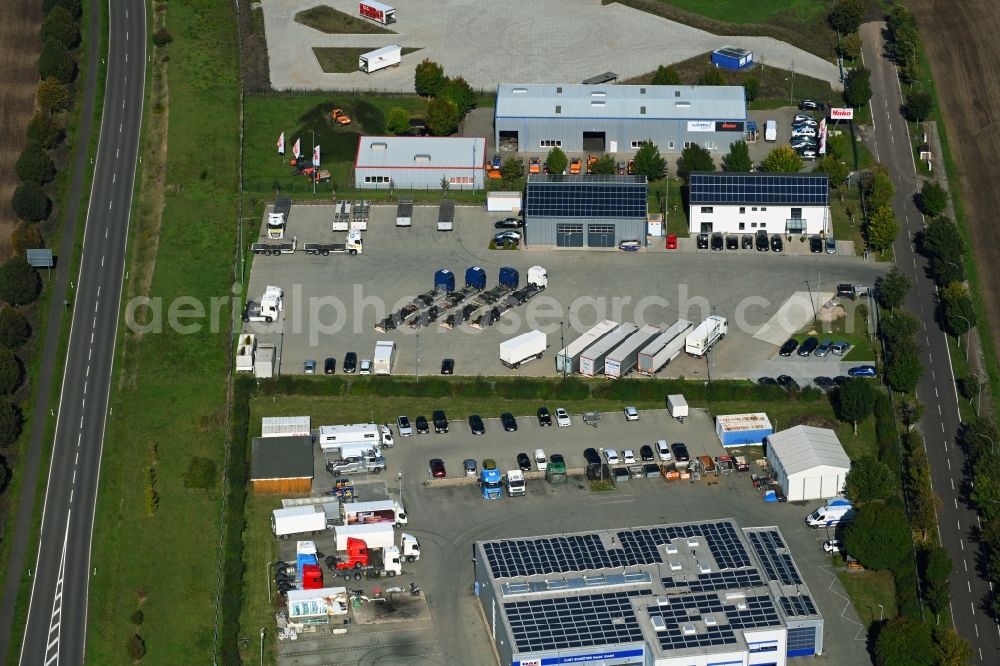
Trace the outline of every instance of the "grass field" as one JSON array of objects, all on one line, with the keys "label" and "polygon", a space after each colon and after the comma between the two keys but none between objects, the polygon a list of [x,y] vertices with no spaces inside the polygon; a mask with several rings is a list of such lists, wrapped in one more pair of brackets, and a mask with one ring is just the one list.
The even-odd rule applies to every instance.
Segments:
[{"label": "grass field", "polygon": [[672,5],[689,12],[702,15],[716,20],[739,24],[765,22],[786,15],[791,15],[804,19],[813,20],[825,16],[825,5],[811,0],[661,0],[665,4]]},{"label": "grass field", "polygon": [[320,5],[309,9],[298,12],[294,17],[295,21],[319,31],[328,34],[395,34],[395,31],[387,29],[372,21],[365,20],[345,13],[325,5]]},{"label": "grass field", "polygon": [[[313,52],[322,70],[326,73],[350,73],[358,70],[358,64],[359,56],[380,47],[313,47]],[[421,49],[418,47],[403,47],[401,53],[405,56]]]},{"label": "grass field", "polygon": [[[129,616],[141,605],[145,618],[140,630],[147,647],[145,663],[212,663],[219,547],[220,483],[214,490],[196,491],[185,488],[181,477],[193,454],[212,458],[221,469],[225,444],[228,310],[223,308],[223,331],[204,330],[183,336],[168,329],[138,338],[124,330],[119,336],[119,354],[110,401],[113,410],[107,424],[99,500],[95,520],[93,558],[98,571],[91,581],[87,652],[89,663],[127,663],[126,638],[135,631]],[[181,294],[208,306],[212,297],[225,296],[232,281],[233,221],[236,216],[239,133],[238,58],[233,5],[206,0],[169,4],[169,25],[175,41],[169,46],[169,132],[163,222],[149,295],[168,304]],[[144,499],[144,468],[155,466],[160,504],[152,517],[147,515]],[[149,232],[153,221],[133,216],[132,237]],[[205,155],[211,155],[213,168],[207,169]]]},{"label": "grass field", "polygon": [[894,576],[888,571],[866,571],[838,571],[837,576],[847,592],[861,621],[869,628],[873,623],[877,623],[881,617],[886,621],[895,618],[898,613],[896,606]]}]

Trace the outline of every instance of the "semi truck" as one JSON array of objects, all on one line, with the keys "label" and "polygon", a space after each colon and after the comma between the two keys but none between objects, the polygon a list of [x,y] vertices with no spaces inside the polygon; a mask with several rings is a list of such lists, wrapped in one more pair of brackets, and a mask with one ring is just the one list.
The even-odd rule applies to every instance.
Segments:
[{"label": "semi truck", "polygon": [[591,377],[604,371],[606,357],[618,346],[637,331],[638,327],[631,323],[623,323],[610,333],[605,336],[598,342],[591,346],[580,355],[579,366],[580,374]]},{"label": "semi truck", "polygon": [[401,46],[397,45],[391,45],[363,54],[359,55],[359,70],[368,74],[390,67],[398,66],[401,62]]},{"label": "semi truck", "polygon": [[561,350],[557,355],[555,361],[557,372],[562,374],[575,373],[579,370],[579,358],[583,352],[619,326],[619,323],[612,320],[605,320],[598,323]]},{"label": "semi truck", "polygon": [[518,469],[507,471],[503,478],[503,483],[507,490],[508,495],[512,497],[517,496],[524,496],[526,493],[526,482],[522,471]]},{"label": "semi truck", "polygon": [[488,500],[496,500],[502,497],[503,488],[501,474],[495,463],[489,466],[484,463],[483,467],[480,472],[479,484],[481,489],[482,497]]},{"label": "semi truck", "polygon": [[268,214],[267,227],[267,237],[271,240],[279,240],[283,239],[290,210],[291,202],[289,198],[280,198],[276,200],[271,212]]},{"label": "semi truck", "polygon": [[360,231],[356,230],[351,230],[348,234],[345,243],[308,243],[304,244],[303,249],[307,254],[322,255],[326,256],[332,253],[345,253],[353,256],[363,253],[363,240]]},{"label": "semi truck", "polygon": [[687,320],[680,319],[649,342],[647,346],[639,352],[636,371],[644,375],[652,376],[680,354],[685,347],[686,337],[693,327],[693,323]]},{"label": "semi truck", "polygon": [[547,272],[545,268],[541,266],[533,266],[528,270],[527,277],[527,284],[522,288],[516,290],[507,296],[504,302],[508,307],[515,307],[524,303],[542,291],[547,287]]},{"label": "semi truck", "polygon": [[388,25],[396,22],[395,16],[396,12],[395,8],[373,0],[367,0],[359,3],[359,14],[363,17],[384,25]]},{"label": "semi truck", "polygon": [[373,373],[376,375],[390,375],[396,351],[396,344],[392,341],[380,341],[376,342],[373,360]]},{"label": "semi truck", "polygon": [[280,287],[268,285],[264,293],[259,302],[252,301],[248,301],[243,311],[242,318],[244,322],[272,322],[278,319],[283,309],[283,291]]},{"label": "semi truck", "polygon": [[719,341],[724,338],[727,332],[727,321],[723,316],[711,315],[687,335],[685,342],[685,352],[694,357],[703,357]]},{"label": "semi truck", "polygon": [[277,256],[283,254],[294,254],[297,248],[297,238],[290,241],[253,243],[251,246],[251,252],[256,254]]},{"label": "semi truck", "polygon": [[358,455],[375,450],[379,447],[381,440],[379,425],[373,423],[357,424],[321,425],[319,431],[319,442],[321,449],[324,453],[339,451],[342,456]]},{"label": "semi truck", "polygon": [[319,589],[323,587],[323,575],[317,557],[317,549],[314,541],[298,541],[296,547],[296,581],[298,589]]},{"label": "semi truck", "polygon": [[350,225],[352,213],[352,202],[344,200],[335,203],[334,216],[332,224],[332,231],[337,232],[345,232],[350,230]]},{"label": "semi truck", "polygon": [[636,365],[640,350],[661,333],[661,328],[651,325],[645,325],[630,336],[610,353],[607,356],[605,360],[604,373],[607,378],[616,379],[626,376]]},{"label": "semi truck", "polygon": [[286,540],[292,535],[310,533],[318,533],[330,526],[331,519],[336,516],[338,502],[329,502],[329,503],[278,509],[273,510],[271,520],[272,531],[276,537]]},{"label": "semi truck", "polygon": [[383,500],[381,501],[345,503],[340,508],[343,524],[348,525],[361,524],[388,523],[398,527],[407,524],[408,520],[405,509],[401,504],[392,500]]},{"label": "semi truck", "polygon": [[500,343],[499,348],[499,356],[502,364],[508,368],[517,369],[523,363],[533,359],[541,358],[548,342],[545,333],[533,330]]},{"label": "semi truck", "polygon": [[409,563],[420,559],[420,547],[417,538],[407,533],[401,533],[399,547],[395,543],[395,531],[391,523],[376,523],[372,524],[359,524],[334,527],[337,551],[347,551],[348,539],[358,539],[364,541],[369,550],[386,550],[392,548],[398,548],[403,558]]}]

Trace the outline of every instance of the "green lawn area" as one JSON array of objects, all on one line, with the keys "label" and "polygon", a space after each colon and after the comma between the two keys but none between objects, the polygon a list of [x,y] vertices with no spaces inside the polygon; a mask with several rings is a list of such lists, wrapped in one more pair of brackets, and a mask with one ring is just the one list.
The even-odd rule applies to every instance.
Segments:
[{"label": "green lawn area", "polygon": [[867,630],[874,623],[879,622],[880,616],[885,620],[889,620],[897,616],[894,579],[891,573],[884,571],[865,571],[838,571],[837,576],[851,599],[859,618],[864,624]]},{"label": "green lawn area", "polygon": [[[368,47],[316,47],[312,49],[324,73],[350,73],[358,70],[359,55],[378,49],[380,47],[374,46]],[[403,56],[407,55],[419,50],[419,47],[404,47],[401,52]]]},{"label": "green lawn area", "polygon": [[[244,561],[245,565],[243,605],[239,624],[243,628],[242,635],[251,635],[262,626],[270,630],[274,625],[274,614],[278,609],[278,599],[276,590],[272,589],[272,604],[268,604],[268,586],[272,579],[270,573],[264,569],[278,559],[278,541],[270,530],[271,511],[281,507],[281,498],[276,496],[258,496],[248,493],[246,504],[246,527],[244,533]],[[251,641],[241,650],[242,664],[253,664],[259,659],[259,641]],[[276,650],[277,642],[270,633],[268,639],[264,641],[264,664],[276,664]]]},{"label": "green lawn area", "polygon": [[689,235],[689,228],[688,209],[684,202],[681,189],[682,185],[682,181],[677,178],[671,178],[667,180],[667,205],[668,209],[667,218],[667,233],[676,235],[680,238],[687,238]]},{"label": "green lawn area", "polygon": [[[137,630],[129,616],[141,605],[145,618],[140,630],[147,649],[145,662],[169,664],[212,663],[219,555],[221,480],[212,491],[187,490],[181,478],[192,456],[210,457],[222,471],[225,448],[227,349],[231,341],[225,330],[230,311],[222,307],[223,331],[210,331],[203,323],[199,331],[183,335],[169,329],[139,336],[123,328],[120,332],[107,426],[94,531],[93,558],[96,574],[91,578],[87,650],[88,664],[127,664],[126,639]],[[237,214],[239,127],[239,64],[233,4],[204,1],[169,3],[169,25],[175,41],[169,46],[169,131],[163,220],[149,296],[168,305],[181,294],[208,308],[212,297],[225,297],[232,283],[233,221]],[[153,516],[146,515],[144,469],[154,466],[159,504]],[[133,214],[129,251],[138,237],[156,232],[150,218]],[[127,293],[139,276],[154,267],[127,265],[131,275]],[[157,113],[155,106],[147,103],[148,118]]]},{"label": "green lawn area", "polygon": [[786,14],[812,19],[823,16],[825,8],[822,3],[818,3],[813,0],[660,0],[666,4],[672,5],[689,12],[702,15],[716,20],[739,24],[744,23],[759,23],[777,19]]},{"label": "green lawn area", "polygon": [[386,28],[374,22],[344,13],[326,5],[321,5],[298,12],[294,17],[295,21],[319,31],[328,34],[395,34],[395,31]]},{"label": "green lawn area", "polygon": [[860,257],[864,252],[865,242],[861,232],[861,208],[860,197],[856,188],[852,187],[846,187],[839,191],[831,191],[830,205],[833,235],[837,240],[854,240],[855,254]]},{"label": "green lawn area", "polygon": [[[853,323],[848,331],[848,317],[852,317],[851,308],[852,301],[847,301],[848,315],[833,322],[824,322],[816,321],[794,336],[800,343],[810,336],[810,331],[815,331],[814,335],[821,341],[825,339],[848,342],[853,346],[843,358],[850,362],[871,362],[877,357],[872,342],[869,338],[867,319],[859,313],[856,306],[853,313]],[[854,306],[859,305],[858,301],[853,301]]]}]

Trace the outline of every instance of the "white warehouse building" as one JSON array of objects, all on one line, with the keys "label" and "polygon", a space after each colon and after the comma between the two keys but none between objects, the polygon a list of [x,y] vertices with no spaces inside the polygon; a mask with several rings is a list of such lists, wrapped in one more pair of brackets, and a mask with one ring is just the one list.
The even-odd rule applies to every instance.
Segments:
[{"label": "white warehouse building", "polygon": [[829,179],[826,173],[780,173],[692,172],[689,177],[689,233],[753,233],[762,230],[769,234],[787,234],[824,235],[831,232],[829,205]]},{"label": "white warehouse building", "polygon": [[358,189],[401,190],[413,189],[426,190],[441,190],[442,179],[447,181],[451,190],[484,190],[486,138],[453,137],[382,137],[360,136],[354,165],[355,185]]},{"label": "white warehouse building", "polygon": [[768,436],[766,442],[766,457],[788,501],[804,501],[836,497],[842,493],[846,477],[851,468],[850,460],[834,430],[801,425]]}]

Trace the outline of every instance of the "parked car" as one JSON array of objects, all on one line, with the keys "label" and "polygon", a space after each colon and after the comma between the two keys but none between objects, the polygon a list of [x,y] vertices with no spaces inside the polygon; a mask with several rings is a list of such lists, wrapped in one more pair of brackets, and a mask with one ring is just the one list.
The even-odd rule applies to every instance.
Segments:
[{"label": "parked car", "polygon": [[670,250],[676,250],[678,247],[677,236],[674,234],[669,234],[666,238],[666,242],[665,249]]},{"label": "parked car", "polygon": [[783,242],[781,236],[778,234],[774,234],[771,239],[771,250],[776,253],[781,253],[783,250]]},{"label": "parked car", "polygon": [[796,381],[790,376],[786,375],[779,375],[776,379],[777,383],[781,386],[787,390],[792,391],[798,391],[800,387]]},{"label": "parked car", "polygon": [[464,471],[466,476],[471,477],[476,477],[478,469],[477,463],[475,459],[470,459],[463,460],[463,465]]},{"label": "parked car", "polygon": [[672,443],[671,448],[674,458],[678,462],[684,462],[689,461],[690,457],[686,446],[683,442]]},{"label": "parked car", "polygon": [[516,459],[518,466],[521,471],[531,471],[532,467],[531,460],[527,453],[523,452],[517,454]]},{"label": "parked car", "polygon": [[344,373],[352,374],[356,371],[357,365],[357,354],[354,352],[347,352],[344,357],[344,360],[342,368]]},{"label": "parked car", "polygon": [[800,101],[798,106],[799,110],[811,110],[815,111],[822,110],[825,106],[823,104],[813,100],[809,99],[804,99]]},{"label": "parked car", "polygon": [[402,415],[397,417],[397,429],[401,437],[408,437],[413,435],[413,429],[407,416]]},{"label": "parked car", "polygon": [[369,359],[362,359],[359,364],[358,374],[363,375],[370,375],[372,370],[372,361]]},{"label": "parked car", "polygon": [[506,413],[501,414],[500,419],[504,429],[507,432],[513,432],[517,431],[517,425],[515,417],[509,412],[504,412]]},{"label": "parked car", "polygon": [[658,440],[655,444],[657,456],[662,462],[670,462],[673,458],[669,448],[665,440]]},{"label": "parked car", "polygon": [[799,153],[800,157],[804,160],[808,160],[809,161],[817,159],[817,151],[810,149],[800,150]]},{"label": "parked car", "polygon": [[831,353],[838,356],[842,356],[847,353],[851,345],[847,342],[841,341],[837,341],[832,344],[830,349]]},{"label": "parked car", "polygon": [[833,381],[835,385],[839,387],[843,385],[850,380],[849,376],[842,375],[834,376]]},{"label": "parked car", "polygon": [[497,221],[494,225],[496,229],[517,229],[522,226],[521,219],[514,217],[509,217],[502,220]]},{"label": "parked car", "polygon": [[802,122],[807,121],[815,121],[813,117],[808,115],[802,114],[796,114],[792,120],[793,124]]},{"label": "parked car", "polygon": [[797,115],[794,119],[793,117],[792,126],[793,128],[800,127],[818,127],[819,123],[814,119],[808,116],[802,115]]},{"label": "parked car", "polygon": [[793,338],[791,338],[785,342],[779,350],[779,355],[785,357],[790,357],[795,350],[798,346],[798,342]]},{"label": "parked car", "polygon": [[442,410],[435,410],[432,415],[433,424],[434,424],[435,433],[440,434],[446,434],[449,430],[449,422],[444,411]]},{"label": "parked car", "polygon": [[697,249],[709,249],[709,234],[699,234],[697,237]]},{"label": "parked car", "polygon": [[431,473],[434,478],[444,478],[446,475],[446,469],[443,460],[437,458],[429,460],[429,466]]},{"label": "parked car", "polygon": [[474,414],[468,417],[468,421],[470,429],[473,435],[481,435],[485,434],[485,428],[483,420],[479,415]]},{"label": "parked car", "polygon": [[324,362],[324,374],[335,374],[336,363],[336,359],[333,357],[327,357]]},{"label": "parked car", "polygon": [[605,457],[609,465],[617,465],[621,463],[617,450],[613,448],[606,448],[604,452]]},{"label": "parked car", "polygon": [[554,453],[549,456],[549,462],[554,465],[561,465],[565,470],[565,465],[566,465],[564,456],[562,454]]},{"label": "parked car", "polygon": [[779,384],[776,379],[772,377],[761,377],[757,380],[757,384],[762,386],[767,385],[775,386]]},{"label": "parked car", "polygon": [[791,133],[791,138],[802,137],[816,137],[817,133],[815,129],[807,127],[800,127],[802,128],[793,129]]},{"label": "parked car", "polygon": [[585,460],[588,465],[601,465],[601,460],[599,454],[595,448],[586,448],[583,453]]},{"label": "parked car", "polygon": [[415,421],[416,431],[418,435],[423,434],[429,434],[429,423],[427,419],[422,415],[417,416]]},{"label": "parked car", "polygon": [[557,408],[555,412],[557,425],[560,427],[566,427],[571,426],[571,419],[568,413],[564,408],[560,407],[561,408]]},{"label": "parked car", "polygon": [[503,245],[509,243],[518,243],[521,239],[521,235],[519,231],[508,230],[495,234],[494,241],[496,245]]},{"label": "parked car", "polygon": [[393,437],[390,425],[388,423],[381,425],[380,432],[382,446],[386,448],[392,448],[394,445]]},{"label": "parked car", "polygon": [[749,250],[753,249],[753,236],[750,234],[745,234],[742,236],[741,247],[744,250]]},{"label": "parked car", "polygon": [[310,375],[314,375],[316,373],[317,363],[315,360],[306,360],[304,363],[304,374]]},{"label": "parked car", "polygon": [[839,552],[843,550],[843,547],[839,539],[831,539],[824,542],[822,546],[824,551],[828,553]]},{"label": "parked car", "polygon": [[625,464],[634,464],[636,461],[634,452],[631,448],[627,448],[622,451],[622,459]]},{"label": "parked car", "polygon": [[730,234],[726,236],[726,250],[739,250],[739,236]]},{"label": "parked car", "polygon": [[825,250],[827,254],[837,254],[836,242],[835,238],[832,236],[827,236],[825,244]]},{"label": "parked car", "polygon": [[815,235],[810,237],[809,244],[811,253],[823,253],[823,243],[822,239],[818,236]]},{"label": "parked car", "polygon": [[454,373],[455,363],[454,359],[447,358],[442,361],[440,373],[443,375],[451,375]]},{"label": "parked car", "polygon": [[548,460],[544,451],[542,448],[537,448],[534,453],[534,460],[537,471],[546,471],[548,463]]},{"label": "parked car", "polygon": [[723,250],[724,242],[723,236],[721,232],[714,232],[711,237],[711,251],[719,251]]},{"label": "parked car", "polygon": [[789,145],[794,150],[800,153],[804,150],[816,150],[818,147],[818,141],[815,137],[799,136],[791,140]]},{"label": "parked car", "polygon": [[808,337],[799,347],[797,353],[801,357],[807,357],[814,351],[819,344],[817,337]]},{"label": "parked car", "polygon": [[818,376],[813,379],[813,384],[822,390],[827,391],[833,389],[836,385],[833,379],[829,377],[825,376]]},{"label": "parked car", "polygon": [[767,251],[769,247],[769,242],[766,230],[758,230],[755,234],[755,246],[757,251]]},{"label": "parked car", "polygon": [[626,421],[639,421],[639,414],[635,406],[627,406],[624,410]]},{"label": "parked car", "polygon": [[618,244],[619,249],[625,251],[629,252],[633,252],[637,251],[641,249],[641,245],[640,241],[636,240],[623,240]]},{"label": "parked car", "polygon": [[825,357],[829,353],[833,343],[830,339],[825,339],[817,346],[813,353],[814,357]]},{"label": "parked car", "polygon": [[552,419],[550,414],[547,408],[543,406],[538,409],[537,415],[539,426],[544,427],[550,427],[552,424]]},{"label": "parked car", "polygon": [[640,459],[644,462],[650,462],[654,460],[654,455],[652,447],[648,445],[644,445],[640,447]]},{"label": "parked car", "polygon": [[878,373],[874,365],[864,365],[855,367],[848,369],[848,375],[852,377],[876,377]]}]

